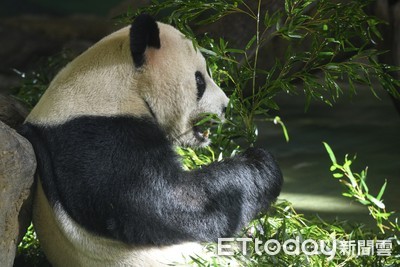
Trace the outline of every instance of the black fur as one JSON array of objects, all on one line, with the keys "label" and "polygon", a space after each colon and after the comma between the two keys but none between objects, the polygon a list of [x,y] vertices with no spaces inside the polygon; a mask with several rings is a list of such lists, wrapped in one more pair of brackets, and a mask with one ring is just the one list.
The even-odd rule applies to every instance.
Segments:
[{"label": "black fur", "polygon": [[205,80],[203,75],[200,71],[196,71],[195,73],[195,77],[197,89],[197,100],[200,100],[205,92],[206,86]]},{"label": "black fur", "polygon": [[278,165],[269,153],[261,149],[250,149],[242,154],[191,172],[183,171],[176,155],[163,132],[152,118],[114,117],[80,117],[58,126],[36,126],[26,122],[21,133],[31,141],[37,154],[39,174],[45,192],[51,204],[61,203],[63,207],[74,220],[91,232],[131,244],[140,244],[155,245],[174,244],[184,241],[216,241],[217,237],[232,236],[259,212],[268,208],[269,204],[279,195],[282,183],[282,178]]},{"label": "black fur", "polygon": [[130,47],[133,60],[136,68],[140,68],[145,62],[145,58],[144,54],[147,47],[151,47],[159,49],[161,45],[160,44],[159,28],[155,20],[150,15],[144,14],[140,14],[134,21],[131,26],[130,31]]}]

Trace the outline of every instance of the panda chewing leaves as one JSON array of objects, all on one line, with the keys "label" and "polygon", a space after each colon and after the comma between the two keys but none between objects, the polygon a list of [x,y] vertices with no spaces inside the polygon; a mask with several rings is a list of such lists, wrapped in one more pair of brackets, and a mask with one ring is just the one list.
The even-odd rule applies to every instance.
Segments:
[{"label": "panda chewing leaves", "polygon": [[156,21],[148,15],[139,15],[131,25],[104,38],[70,63],[56,76],[39,102],[28,116],[20,132],[33,144],[38,163],[38,180],[34,200],[33,222],[43,250],[53,266],[164,266],[173,262],[182,262],[182,256],[204,255],[201,242],[216,242],[218,237],[233,237],[260,212],[266,210],[279,195],[283,180],[279,167],[272,156],[263,149],[252,148],[238,155],[193,171],[184,171],[173,146],[178,145],[200,147],[209,144],[209,130],[203,131],[197,125],[202,115],[212,113],[223,119],[229,99],[207,74],[205,60],[199,51],[194,50],[192,43],[173,27]]}]

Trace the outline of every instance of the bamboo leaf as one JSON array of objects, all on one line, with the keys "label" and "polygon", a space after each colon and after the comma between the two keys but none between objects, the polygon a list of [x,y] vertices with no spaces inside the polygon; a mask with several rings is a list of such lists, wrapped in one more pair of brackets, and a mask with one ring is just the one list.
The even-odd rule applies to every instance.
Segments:
[{"label": "bamboo leaf", "polygon": [[276,124],[280,124],[282,128],[285,138],[286,142],[289,142],[289,137],[288,132],[285,125],[282,120],[281,120],[279,116],[276,116],[273,121],[275,125]]},{"label": "bamboo leaf", "polygon": [[364,205],[369,205],[372,203],[370,201],[361,199],[357,199],[357,201]]},{"label": "bamboo leaf", "polygon": [[256,37],[258,36],[254,35],[247,44],[245,48],[245,50],[249,50],[253,44],[256,40]]},{"label": "bamboo leaf", "polygon": [[377,200],[378,200],[380,201],[383,195],[386,188],[387,182],[387,180],[385,180],[385,182],[381,188],[377,197],[376,196]]},{"label": "bamboo leaf", "polygon": [[335,178],[342,178],[344,175],[341,173],[334,173],[333,176]]},{"label": "bamboo leaf", "polygon": [[336,158],[334,154],[334,153],[329,145],[325,142],[323,142],[323,143],[328,154],[332,162],[332,163],[336,164],[337,163]]},{"label": "bamboo leaf", "polygon": [[366,197],[377,206],[382,209],[385,209],[385,207],[384,203],[372,196],[368,194],[366,194]]},{"label": "bamboo leaf", "polygon": [[369,191],[369,189],[366,183],[365,184],[365,179],[360,179],[360,182],[366,193],[370,192]]}]

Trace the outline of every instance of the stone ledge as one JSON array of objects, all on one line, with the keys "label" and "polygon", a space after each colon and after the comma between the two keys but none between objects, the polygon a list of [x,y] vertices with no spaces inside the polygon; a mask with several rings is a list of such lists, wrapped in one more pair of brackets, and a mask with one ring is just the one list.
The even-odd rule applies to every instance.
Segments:
[{"label": "stone ledge", "polygon": [[13,265],[17,246],[26,231],[27,226],[31,223],[31,191],[34,180],[34,175],[36,167],[35,155],[32,147],[30,143],[7,125],[0,121],[0,238],[0,266],[8,267]]}]

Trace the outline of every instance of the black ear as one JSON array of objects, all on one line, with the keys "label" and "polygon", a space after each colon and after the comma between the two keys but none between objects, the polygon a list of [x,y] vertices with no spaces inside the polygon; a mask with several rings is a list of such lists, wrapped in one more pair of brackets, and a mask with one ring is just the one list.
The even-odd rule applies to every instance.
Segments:
[{"label": "black ear", "polygon": [[140,14],[134,21],[131,26],[130,31],[130,47],[132,56],[134,63],[137,68],[141,67],[145,62],[144,53],[147,47],[160,48],[160,42],[159,29],[157,24],[154,18],[149,15],[145,14]]}]

